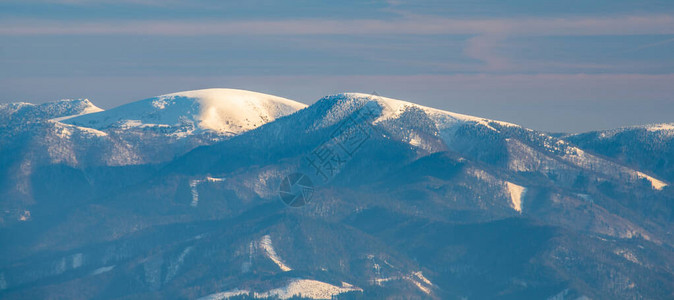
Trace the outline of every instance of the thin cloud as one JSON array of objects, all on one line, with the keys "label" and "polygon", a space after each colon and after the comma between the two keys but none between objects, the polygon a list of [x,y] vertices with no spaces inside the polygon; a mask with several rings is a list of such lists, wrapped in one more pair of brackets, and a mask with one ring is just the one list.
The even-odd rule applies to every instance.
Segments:
[{"label": "thin cloud", "polygon": [[471,38],[467,41],[467,45],[462,52],[467,56],[481,61],[485,63],[486,70],[493,71],[503,70],[511,67],[512,66],[508,59],[494,52],[505,37],[501,36],[488,34],[480,35]]},{"label": "thin cloud", "polygon": [[[466,56],[483,62],[482,71],[497,71],[512,70],[516,66],[509,59],[498,52],[499,46],[510,37],[521,36],[588,36],[611,35],[674,35],[674,15],[654,15],[570,18],[505,18],[457,19],[417,15],[405,15],[395,19],[357,19],[353,20],[325,19],[257,20],[226,21],[208,20],[173,21],[161,20],[138,21],[132,20],[76,21],[32,20],[8,19],[0,22],[0,36],[83,35],[132,35],[165,36],[304,36],[339,35],[361,36],[376,35],[471,35],[462,51]],[[645,48],[660,45],[646,45]],[[669,39],[661,43],[670,43]]]},{"label": "thin cloud", "polygon": [[145,21],[116,20],[94,21],[7,20],[0,22],[0,35],[167,35],[184,36],[207,35],[365,35],[388,34],[433,35],[443,34],[450,35],[469,35],[486,34],[506,36],[570,36],[613,35],[674,34],[674,17],[669,15],[652,15],[650,16],[630,16],[591,18],[529,18],[507,19],[456,19],[432,17],[411,17],[394,20],[376,20],[372,19],[346,20],[303,19],[291,20],[203,21],[167,21],[163,20]]},{"label": "thin cloud", "polygon": [[9,2],[19,3],[46,4],[53,4],[68,5],[72,6],[79,5],[106,4],[117,3],[115,4],[123,3],[140,5],[144,5],[157,6],[162,5],[168,2],[174,2],[169,0],[23,0],[19,1],[6,1]]}]

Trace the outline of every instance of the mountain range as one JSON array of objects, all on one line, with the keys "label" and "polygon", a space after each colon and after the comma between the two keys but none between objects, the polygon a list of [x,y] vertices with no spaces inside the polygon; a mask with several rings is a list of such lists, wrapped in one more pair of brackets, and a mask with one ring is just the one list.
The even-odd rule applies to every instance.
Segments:
[{"label": "mountain range", "polygon": [[674,122],[576,134],[553,134],[525,128],[516,124],[444,111],[377,95],[346,93],[325,96],[309,106],[284,98],[241,90],[210,89],[175,93],[134,102],[104,111],[85,99],[65,100],[43,104],[13,103],[0,106],[0,299],[94,299],[248,299],[252,298],[427,299],[666,299],[674,297],[674,127]]}]

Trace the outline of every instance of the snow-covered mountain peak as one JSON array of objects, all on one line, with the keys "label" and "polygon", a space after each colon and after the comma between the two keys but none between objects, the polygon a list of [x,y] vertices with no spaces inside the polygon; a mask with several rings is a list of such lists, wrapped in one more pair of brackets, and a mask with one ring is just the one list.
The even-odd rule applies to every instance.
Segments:
[{"label": "snow-covered mountain peak", "polygon": [[102,111],[102,109],[94,105],[89,99],[83,98],[77,99],[62,99],[57,101],[41,104],[41,106],[47,107],[55,109],[60,108],[67,108],[72,110],[76,110],[80,112],[86,111],[95,112]]},{"label": "snow-covered mountain peak", "polygon": [[65,99],[57,101],[49,102],[41,104],[36,104],[21,102],[2,104],[0,106],[0,122],[34,122],[51,119],[64,119],[69,117],[101,111],[103,110],[97,107],[87,99]]},{"label": "snow-covered mountain peak", "polygon": [[60,121],[82,115],[104,111],[95,105],[87,99],[64,99],[59,101],[50,103],[52,104],[53,110],[59,110],[63,111],[62,116],[51,119],[55,121]]},{"label": "snow-covered mountain peak", "polygon": [[192,130],[211,131],[227,135],[235,135],[255,128],[306,107],[304,104],[280,97],[250,91],[231,89],[202,89],[168,94],[139,101],[120,106],[104,112],[74,118],[66,121],[66,123],[103,130],[109,128],[188,128]]},{"label": "snow-covered mountain peak", "polygon": [[369,94],[359,93],[342,93],[327,96],[318,101],[318,106],[323,107],[326,111],[326,115],[324,119],[319,122],[318,127],[328,126],[340,120],[347,115],[371,103],[376,103],[381,109],[374,123],[400,118],[403,113],[412,110],[416,110],[424,112],[440,129],[445,128],[458,123],[465,123],[467,122],[480,124],[494,130],[489,124],[496,123],[502,126],[519,126],[511,123],[499,121],[467,115],[442,110],[424,106],[411,102]]},{"label": "snow-covered mountain peak", "polygon": [[634,135],[653,135],[661,138],[664,137],[669,138],[674,137],[674,123],[656,123],[654,124],[629,126],[613,129],[595,131],[577,134],[571,134],[567,136],[570,137],[595,136],[601,140],[612,139],[619,135],[629,134]]}]

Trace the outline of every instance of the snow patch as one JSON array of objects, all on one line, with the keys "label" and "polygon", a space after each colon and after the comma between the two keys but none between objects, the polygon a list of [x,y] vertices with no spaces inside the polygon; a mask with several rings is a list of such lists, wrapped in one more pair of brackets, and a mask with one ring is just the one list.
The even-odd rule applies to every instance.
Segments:
[{"label": "snow patch", "polygon": [[510,195],[510,206],[517,211],[521,213],[522,211],[522,198],[523,196],[526,192],[526,188],[522,186],[510,182],[506,182],[506,186]]},{"label": "snow patch", "polygon": [[224,182],[225,180],[225,178],[218,178],[207,176],[206,179],[207,182]]},{"label": "snow patch", "polygon": [[[374,281],[376,284],[381,286],[385,282],[397,280],[405,280],[411,283],[415,286],[421,291],[429,296],[431,293],[431,287],[434,285],[424,277],[423,278],[419,278],[416,274],[421,272],[414,272],[409,275],[399,276],[395,276],[383,278],[375,278]],[[421,279],[421,281],[419,280],[417,279]]]},{"label": "snow patch", "polygon": [[160,110],[166,108],[168,102],[166,98],[160,98],[152,101],[152,106]]},{"label": "snow patch", "polygon": [[422,142],[422,141],[421,137],[417,134],[415,133],[411,133],[409,139],[409,144],[413,146],[417,147],[421,146]]},{"label": "snow patch", "polygon": [[25,210],[20,214],[19,219],[19,221],[27,221],[31,220],[31,214],[29,210]]},{"label": "snow patch", "polygon": [[191,200],[190,206],[195,207],[198,205],[199,197],[197,187],[200,182],[200,180],[191,180],[189,184],[192,197],[192,202]]},{"label": "snow patch", "polygon": [[271,290],[265,293],[257,294],[256,292],[256,297],[262,298],[267,297],[277,297],[281,299],[287,299],[296,296],[300,296],[313,299],[330,299],[334,296],[345,292],[358,291],[362,292],[362,289],[349,285],[340,287],[316,280],[302,279],[295,279],[289,283],[286,287],[279,288]]},{"label": "snow patch", "polygon": [[[55,127],[57,131],[56,135],[62,139],[69,138],[76,132],[86,135],[100,137],[107,136],[108,134],[102,131],[91,128],[78,126],[57,122],[55,122]],[[54,120],[49,120],[52,121]]]},{"label": "snow patch", "polygon": [[664,123],[662,124],[658,124],[649,126],[646,128],[647,130],[652,132],[667,131],[674,131],[674,123]]},{"label": "snow patch", "polygon": [[651,184],[653,189],[660,190],[669,185],[664,182],[648,175],[641,172],[637,171],[637,174],[638,178],[648,180]]},{"label": "snow patch", "polygon": [[194,179],[189,181],[190,191],[192,196],[192,200],[190,204],[190,206],[195,207],[199,206],[198,205],[199,197],[198,190],[198,186],[203,183],[211,183],[224,182],[226,178],[218,178],[207,176],[206,178],[202,179]]},{"label": "snow patch", "polygon": [[425,286],[421,283],[420,282],[415,280],[410,277],[406,278],[406,279],[412,283],[419,289],[426,294],[430,295],[431,291],[430,288],[429,288]]},{"label": "snow patch", "polygon": [[192,251],[193,247],[189,246],[184,249],[173,263],[171,263],[167,269],[167,274],[165,279],[165,283],[169,282],[172,279],[176,276],[179,270],[183,263],[186,256]]},{"label": "snow patch", "polygon": [[107,266],[99,268],[95,270],[90,274],[94,275],[97,275],[105,273],[110,271],[114,269],[115,267],[115,265],[110,265],[112,266]]},{"label": "snow patch", "polygon": [[91,135],[100,137],[107,136],[108,134],[102,131],[91,128],[75,126],[73,124],[73,127],[75,127],[79,130]]},{"label": "snow patch", "polygon": [[620,256],[633,263],[637,264],[641,264],[640,262],[634,254],[630,251],[626,249],[615,249],[614,252],[616,255]]},{"label": "snow patch", "polygon": [[[303,298],[318,299],[332,299],[333,297],[342,293],[357,291],[362,292],[363,290],[350,284],[343,282],[341,286],[337,286],[327,283],[315,280],[305,279],[293,279],[287,286],[274,289],[260,293],[256,292],[251,295],[255,298],[270,298],[287,299],[299,296]],[[247,290],[233,289],[233,290],[212,294],[198,299],[201,300],[221,300],[243,295],[251,294],[251,292]]]},{"label": "snow patch", "polygon": [[426,284],[430,286],[432,286],[433,285],[430,280],[429,280],[423,275],[421,271],[416,271],[418,272],[413,272],[413,276],[414,275],[421,280]]},{"label": "snow patch", "polygon": [[82,266],[83,264],[83,254],[81,253],[76,253],[76,254],[72,256],[72,260],[71,265],[72,269],[76,269]]},{"label": "snow patch", "polygon": [[433,283],[424,276],[421,271],[412,272],[408,273],[404,273],[384,259],[383,262],[387,265],[393,270],[394,276],[382,277],[382,267],[377,263],[374,255],[371,254],[366,257],[371,261],[374,273],[374,277],[371,282],[380,286],[386,282],[398,280],[404,280],[409,282],[418,288],[419,290],[428,295],[430,295],[432,291]]},{"label": "snow patch", "polygon": [[238,296],[251,294],[248,290],[244,290],[234,289],[234,290],[222,292],[217,293],[198,298],[198,300],[222,300],[227,299]]},{"label": "snow patch", "polygon": [[271,239],[269,235],[264,235],[261,239],[258,244],[264,251],[266,256],[274,262],[282,271],[286,272],[292,270],[289,266],[285,265],[284,263],[274,250]]},{"label": "snow patch", "polygon": [[58,275],[64,273],[67,269],[66,257],[62,257],[56,264],[55,262],[53,273]]}]

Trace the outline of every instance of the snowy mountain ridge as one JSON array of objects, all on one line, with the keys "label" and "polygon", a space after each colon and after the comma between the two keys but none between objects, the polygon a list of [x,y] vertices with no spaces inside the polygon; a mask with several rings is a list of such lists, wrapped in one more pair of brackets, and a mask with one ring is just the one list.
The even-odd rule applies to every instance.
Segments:
[{"label": "snowy mountain ridge", "polygon": [[411,109],[417,109],[425,113],[437,124],[440,129],[462,122],[462,123],[469,122],[476,123],[494,130],[488,123],[496,123],[503,126],[521,127],[516,124],[447,111],[420,105],[415,103],[371,94],[359,93],[340,93],[324,97],[318,101],[316,105],[329,105],[330,107],[323,118],[315,126],[315,128],[322,128],[333,124],[338,120],[350,113],[371,103],[375,103],[382,108],[378,116],[374,121],[375,124],[399,118],[405,112]]},{"label": "snowy mountain ridge", "polygon": [[[600,138],[601,132],[561,137],[504,122],[449,112],[377,95],[348,93],[325,96],[310,106],[259,93],[224,89],[210,89],[162,95],[97,113],[85,108],[43,114],[42,119],[20,121],[17,112],[32,106],[28,104],[5,105],[3,109],[12,121],[0,129],[0,224],[8,241],[0,244],[0,298],[21,299],[42,293],[71,295],[84,289],[91,298],[114,299],[123,297],[209,299],[246,298],[345,298],[516,299],[563,298],[660,299],[672,294],[674,262],[671,231],[674,144],[659,133],[670,129],[662,124],[622,132],[609,139]],[[299,172],[312,179],[311,198],[300,207],[290,207],[279,198],[282,181]]]},{"label": "snowy mountain ridge", "polygon": [[6,104],[0,104],[0,125],[9,122],[13,123],[22,122],[34,122],[44,120],[52,119],[56,121],[80,115],[104,111],[96,106],[87,99],[64,99],[62,100],[40,104],[35,104],[23,102],[10,103]]},{"label": "snowy mountain ridge", "polygon": [[0,105],[0,126],[6,125],[6,129],[0,132],[0,137],[4,137],[0,144],[23,146],[33,144],[27,151],[7,153],[26,166],[36,166],[44,164],[63,163],[72,166],[118,165],[132,165],[163,162],[201,145],[210,144],[245,132],[306,107],[306,105],[280,97],[242,90],[228,89],[205,89],[168,94],[134,102],[104,111],[86,99],[63,100],[36,105],[22,102]]}]

